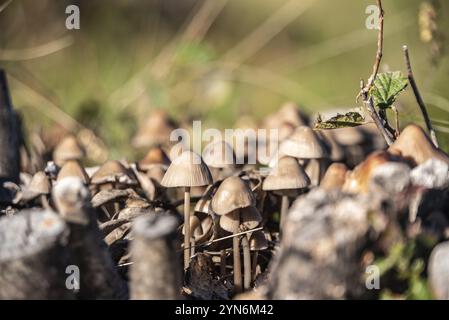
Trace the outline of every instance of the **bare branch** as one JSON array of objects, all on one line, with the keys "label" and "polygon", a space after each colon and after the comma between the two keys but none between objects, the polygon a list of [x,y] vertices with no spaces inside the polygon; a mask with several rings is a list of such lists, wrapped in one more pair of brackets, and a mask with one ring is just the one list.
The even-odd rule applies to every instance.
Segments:
[{"label": "bare branch", "polygon": [[435,131],[432,126],[430,119],[428,115],[427,109],[418,88],[413,75],[411,64],[410,60],[408,47],[404,44],[403,49],[405,62],[407,67],[408,77],[409,82],[412,88],[417,102],[419,106],[424,119],[432,141],[435,146],[438,147],[438,143]]}]

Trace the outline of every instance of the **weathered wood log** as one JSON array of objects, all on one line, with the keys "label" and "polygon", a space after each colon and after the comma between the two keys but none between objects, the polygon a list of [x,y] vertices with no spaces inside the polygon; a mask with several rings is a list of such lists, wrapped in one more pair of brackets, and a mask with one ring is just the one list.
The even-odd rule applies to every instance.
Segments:
[{"label": "weathered wood log", "polygon": [[67,177],[58,182],[54,188],[53,193],[53,198],[56,206],[60,214],[67,223],[70,231],[68,242],[68,246],[73,264],[78,265],[80,272],[80,289],[77,295],[80,299],[128,299],[128,290],[125,282],[119,275],[111,257],[106,244],[103,240],[102,236],[95,218],[95,213],[90,203],[90,195],[88,190],[79,178],[75,177]]},{"label": "weathered wood log", "polygon": [[433,250],[430,257],[428,270],[429,278],[429,284],[431,288],[433,294],[436,299],[443,300],[449,300],[449,241],[447,241],[437,245]]},{"label": "weathered wood log", "polygon": [[315,189],[305,196],[298,199],[294,204],[286,217],[284,233],[280,249],[270,267],[269,297],[275,299],[340,299],[356,297],[363,293],[363,283],[362,278],[363,272],[360,268],[359,258],[360,250],[366,243],[369,226],[367,214],[368,210],[361,199],[355,196],[345,195],[339,192],[331,192]]},{"label": "weathered wood log", "polygon": [[0,188],[2,183],[5,181],[19,182],[20,163],[18,125],[17,120],[17,116],[13,110],[9,93],[5,71],[0,68],[0,150],[2,150],[0,153]]},{"label": "weathered wood log", "polygon": [[0,219],[0,299],[69,299],[74,297],[73,291],[66,287],[66,279],[68,275],[65,272],[68,265],[67,253],[63,245],[66,235],[66,227],[64,221],[54,213],[50,211],[34,210],[27,210],[11,217],[4,217]]},{"label": "weathered wood log", "polygon": [[131,246],[131,254],[133,262],[130,269],[131,293],[131,299],[176,299],[180,298],[182,283],[181,279],[182,273],[182,265],[180,259],[178,250],[179,246],[179,241],[176,229],[178,225],[178,221],[174,216],[163,213],[140,216],[134,221],[133,230],[134,240]]}]

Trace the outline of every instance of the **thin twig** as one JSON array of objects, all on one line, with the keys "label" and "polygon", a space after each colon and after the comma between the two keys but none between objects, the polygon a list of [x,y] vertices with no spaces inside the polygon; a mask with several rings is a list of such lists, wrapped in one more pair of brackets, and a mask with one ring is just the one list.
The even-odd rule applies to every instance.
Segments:
[{"label": "thin twig", "polygon": [[[384,138],[386,142],[389,146],[393,143],[393,139],[391,137],[388,133],[384,126],[375,109],[373,98],[368,96],[368,92],[366,92],[362,89],[361,92],[362,98],[364,102],[365,106],[376,125],[378,129]],[[364,84],[362,79],[361,84],[361,88],[365,88],[364,87]]]},{"label": "thin twig", "polygon": [[379,30],[378,34],[377,47],[375,62],[373,66],[373,70],[371,75],[368,79],[368,81],[362,90],[362,96],[364,93],[368,94],[377,76],[382,58],[383,54],[383,39],[384,13],[381,0],[377,0],[377,5],[379,9],[379,26],[378,30]]},{"label": "thin twig", "polygon": [[438,143],[436,135],[428,115],[427,109],[418,88],[414,78],[411,65],[408,48],[405,44],[403,47],[404,56],[407,68],[409,82],[412,88],[417,102],[419,106],[424,119],[432,141],[435,146],[438,147]]}]

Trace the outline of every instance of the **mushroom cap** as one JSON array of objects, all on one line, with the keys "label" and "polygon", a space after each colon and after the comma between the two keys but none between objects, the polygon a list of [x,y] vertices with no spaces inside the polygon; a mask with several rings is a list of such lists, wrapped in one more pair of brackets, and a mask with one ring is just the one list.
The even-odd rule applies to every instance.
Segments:
[{"label": "mushroom cap", "polygon": [[241,224],[244,230],[245,229],[250,230],[256,228],[262,221],[262,217],[257,208],[253,206],[249,206],[251,207],[244,208],[240,210],[240,216]]},{"label": "mushroom cap", "polygon": [[225,215],[220,216],[219,223],[220,227],[224,230],[228,232],[235,233],[239,232],[240,220],[239,222],[240,215],[239,210],[234,210],[236,211],[232,211]]},{"label": "mushroom cap", "polygon": [[286,139],[280,144],[279,148],[279,152],[286,155],[301,159],[319,159],[327,157],[326,151],[323,146],[321,142],[315,132],[310,128],[306,126],[302,126],[297,128],[296,128],[294,132]]},{"label": "mushroom cap", "polygon": [[158,183],[159,184],[160,184],[166,172],[167,168],[165,165],[158,164],[154,164],[152,165],[147,167],[147,169],[145,174],[148,178],[152,179]]},{"label": "mushroom cap", "polygon": [[196,187],[208,185],[212,183],[212,177],[207,165],[204,162],[200,155],[188,150],[183,152],[180,156],[174,159],[168,168],[161,182],[162,185],[169,188],[172,187]]},{"label": "mushroom cap", "polygon": [[81,180],[84,184],[88,184],[89,182],[89,178],[86,172],[79,162],[75,160],[68,160],[62,167],[59,172],[57,176],[57,182],[63,179],[63,178],[71,176],[80,178]]},{"label": "mushroom cap", "polygon": [[280,129],[283,123],[288,123],[294,126],[302,126],[307,125],[307,118],[300,110],[296,103],[292,102],[288,102],[283,104],[277,112],[266,117],[264,123],[264,127],[269,129],[276,128]]},{"label": "mushroom cap", "polygon": [[168,156],[162,148],[158,147],[151,147],[143,159],[138,162],[139,169],[141,169],[145,171],[150,167],[155,164],[166,165],[164,166],[169,166],[171,161],[170,160]]},{"label": "mushroom cap", "polygon": [[71,135],[67,135],[69,136],[64,137],[62,141],[56,146],[53,152],[53,158],[56,164],[61,166],[65,161],[72,160],[78,160],[82,159],[85,155],[85,151],[78,142],[75,136]]},{"label": "mushroom cap", "polygon": [[333,130],[321,130],[316,133],[321,137],[321,138],[324,143],[325,143],[327,147],[327,151],[331,160],[334,161],[339,161],[343,160],[345,156],[345,152],[344,149],[340,143],[338,143],[334,134]]},{"label": "mushroom cap", "polygon": [[119,161],[113,160],[109,160],[102,165],[93,175],[91,178],[91,183],[94,184],[116,183],[117,182],[125,184],[132,185],[137,184],[137,182],[130,171],[125,168]]},{"label": "mushroom cap", "polygon": [[26,201],[31,200],[35,198],[40,195],[45,195],[50,194],[51,190],[51,184],[48,178],[44,172],[42,171],[37,171],[33,176],[31,180],[29,185],[25,188],[23,192],[22,199]]},{"label": "mushroom cap", "polygon": [[329,130],[324,130],[326,131],[330,131],[332,132],[336,142],[341,145],[346,146],[350,146],[362,144],[364,142],[365,138],[359,127],[346,127],[344,128],[340,128]]},{"label": "mushroom cap", "polygon": [[245,208],[251,206],[255,206],[255,198],[253,193],[246,183],[239,177],[235,176],[230,177],[225,179],[220,185],[212,199],[211,206],[212,210],[218,215],[224,215],[229,213],[235,210]]},{"label": "mushroom cap", "polygon": [[367,193],[369,190],[369,184],[372,175],[375,169],[381,165],[385,163],[393,161],[397,161],[398,159],[390,154],[384,151],[377,151],[368,156],[365,160],[357,166],[350,172],[346,176],[345,182],[342,189],[344,192],[353,193]]},{"label": "mushroom cap", "polygon": [[321,187],[327,190],[334,189],[341,189],[345,182],[346,176],[348,169],[346,165],[342,163],[332,163],[328,168],[325,173],[320,183],[320,187]]},{"label": "mushroom cap", "polygon": [[392,154],[400,156],[409,161],[414,165],[418,165],[423,163],[432,158],[437,159],[449,164],[449,156],[441,150],[435,147],[427,135],[422,128],[415,124],[411,124],[404,129],[395,142],[389,147],[388,151]]},{"label": "mushroom cap", "polygon": [[254,232],[250,234],[249,239],[250,251],[255,251],[264,250],[268,248],[268,242],[266,238],[265,233],[261,230]]},{"label": "mushroom cap", "polygon": [[148,147],[154,145],[163,144],[169,141],[170,133],[176,128],[176,124],[174,122],[168,115],[165,111],[161,110],[156,110],[150,114],[140,127],[137,133],[132,140],[132,145],[137,148]]},{"label": "mushroom cap", "polygon": [[286,157],[282,157],[278,162],[276,166],[264,180],[262,188],[267,191],[272,190],[301,189],[305,188],[310,185],[310,180],[303,168],[294,157]]},{"label": "mushroom cap", "polygon": [[[192,235],[196,242],[201,242],[205,240],[209,237],[212,236],[212,231],[213,222],[212,217],[207,215],[201,214],[195,214],[190,217],[190,224]],[[182,232],[184,234],[185,234],[185,230],[183,225]]]},{"label": "mushroom cap", "polygon": [[194,212],[209,214],[210,203],[212,198],[215,187],[214,185],[209,185],[206,190],[196,204],[194,210]]},{"label": "mushroom cap", "polygon": [[205,147],[202,155],[205,162],[209,167],[218,168],[225,168],[230,166],[234,166],[236,162],[236,157],[233,149],[230,144],[223,140],[218,140],[220,141],[215,141],[210,143]]}]

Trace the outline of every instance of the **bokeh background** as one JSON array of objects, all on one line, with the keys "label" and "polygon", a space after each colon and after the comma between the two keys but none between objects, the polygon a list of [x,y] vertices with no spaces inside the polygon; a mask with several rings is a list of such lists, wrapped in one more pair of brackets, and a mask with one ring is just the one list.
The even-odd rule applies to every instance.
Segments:
[{"label": "bokeh background", "polygon": [[[0,0],[0,65],[8,71],[14,106],[22,113],[27,130],[51,130],[58,127],[73,130],[88,128],[106,145],[111,157],[125,156],[132,159],[136,154],[129,143],[139,124],[153,108],[163,108],[179,121],[201,120],[211,127],[226,128],[246,119],[259,120],[278,109],[284,101],[295,101],[306,111],[312,113],[333,108],[346,109],[355,108],[360,78],[367,78],[371,72],[375,54],[377,31],[365,28],[366,7],[376,1],[360,0],[88,0],[81,1],[44,0]],[[401,47],[406,43],[409,47],[416,78],[443,146],[447,152],[449,144],[449,60],[445,50],[449,42],[449,2],[432,0],[384,0],[385,18],[385,40],[382,70],[405,70]],[[412,93],[409,89],[398,101],[402,124],[411,121],[423,123]],[[81,30],[67,30],[65,7],[70,4],[79,5],[81,12]]]}]

